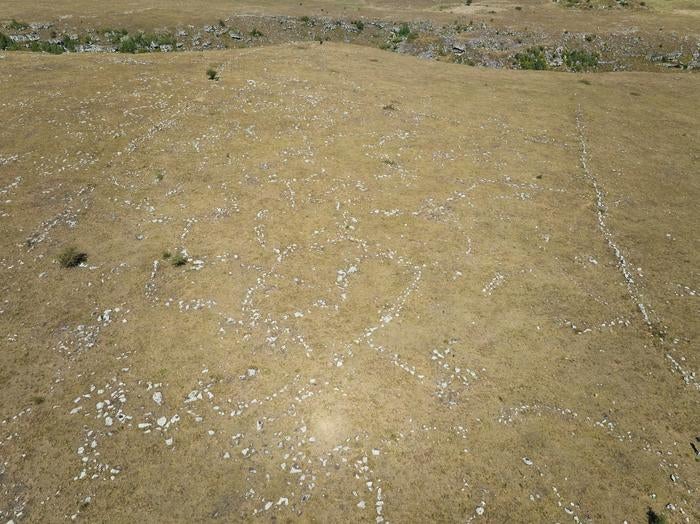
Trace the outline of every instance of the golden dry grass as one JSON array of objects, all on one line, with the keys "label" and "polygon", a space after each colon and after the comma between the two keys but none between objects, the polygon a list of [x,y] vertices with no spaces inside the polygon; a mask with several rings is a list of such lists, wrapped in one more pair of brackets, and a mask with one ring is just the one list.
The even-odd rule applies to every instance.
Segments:
[{"label": "golden dry grass", "polygon": [[601,33],[616,31],[676,31],[697,37],[700,33],[700,10],[695,0],[647,0],[647,9],[571,9],[555,4],[550,0],[475,0],[468,7],[463,1],[411,0],[309,0],[302,2],[287,0],[186,0],[126,0],[116,3],[96,2],[92,0],[66,0],[46,1],[4,0],[0,6],[0,20],[41,21],[59,20],[76,23],[76,27],[133,27],[149,30],[159,27],[192,24],[196,25],[216,23],[218,19],[240,14],[354,18],[385,19],[397,21],[416,20],[430,20],[437,24],[453,23],[454,19],[483,21],[518,30],[528,29],[536,31],[559,32],[563,30]]},{"label": "golden dry grass", "polygon": [[[163,55],[44,56],[9,52],[0,59],[0,254],[0,391],[0,516],[21,521],[169,522],[262,520],[427,522],[432,521],[643,521],[649,506],[677,521],[698,520],[698,466],[692,448],[699,422],[697,368],[698,130],[697,77],[685,74],[561,74],[481,70],[342,45],[292,44],[238,51]],[[67,244],[89,253],[85,267],[62,269],[54,259]],[[176,268],[161,258],[164,251],[188,253],[190,264]],[[206,80],[208,66],[220,71],[220,81]]]}]

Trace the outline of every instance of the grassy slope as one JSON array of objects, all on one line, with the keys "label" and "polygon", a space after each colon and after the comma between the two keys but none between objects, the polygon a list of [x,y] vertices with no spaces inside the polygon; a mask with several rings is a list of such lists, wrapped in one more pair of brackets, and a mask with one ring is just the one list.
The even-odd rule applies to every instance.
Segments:
[{"label": "grassy slope", "polygon": [[[26,504],[25,516],[46,522],[74,514],[87,495],[93,502],[80,510],[89,520],[236,520],[286,496],[290,506],[275,506],[267,513],[328,522],[359,518],[374,520],[378,485],[388,521],[466,520],[483,500],[493,522],[568,519],[559,502],[583,519],[635,522],[670,501],[697,519],[698,470],[689,445],[699,424],[697,381],[686,385],[668,355],[685,369],[698,370],[696,301],[681,286],[697,287],[698,130],[697,79],[686,74],[619,74],[586,76],[486,70],[426,62],[369,49],[326,44],[159,56],[44,56],[8,53],[1,61],[0,150],[2,179],[0,359],[0,443],[6,472],[0,478],[0,511]],[[581,138],[587,146],[589,171],[604,190],[606,223],[630,264],[642,300],[669,334],[664,344],[649,334],[598,225],[594,191],[581,166]],[[153,261],[181,247],[205,263],[201,271],[162,264],[152,278]],[[60,269],[53,259],[69,243],[88,251],[90,268]],[[134,419],[107,427],[95,403],[108,398]],[[158,417],[182,416],[165,434],[153,428]],[[185,404],[189,391],[207,389],[215,396]],[[222,73],[220,82],[206,81],[205,69],[213,65]],[[95,347],[86,348],[84,332],[99,329]],[[164,393],[162,406],[151,400],[155,389]],[[31,236],[42,240],[29,250],[24,241]],[[258,369],[254,378],[240,380],[248,368]],[[118,307],[107,323],[98,314]],[[88,479],[73,481],[85,467]]]}]

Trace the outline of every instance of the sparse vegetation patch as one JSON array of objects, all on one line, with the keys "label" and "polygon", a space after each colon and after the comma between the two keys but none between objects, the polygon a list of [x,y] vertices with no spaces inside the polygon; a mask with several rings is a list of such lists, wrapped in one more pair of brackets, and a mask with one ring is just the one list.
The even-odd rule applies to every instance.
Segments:
[{"label": "sparse vegetation patch", "polygon": [[29,24],[22,22],[13,19],[8,25],[7,27],[12,30],[21,31],[25,30],[29,28]]},{"label": "sparse vegetation patch", "polygon": [[61,251],[58,255],[57,259],[61,267],[66,268],[71,268],[76,267],[85,262],[86,262],[88,257],[86,253],[79,250],[75,246],[70,246]]},{"label": "sparse vegetation patch", "polygon": [[180,267],[186,265],[188,262],[188,258],[184,255],[180,253],[177,253],[169,258],[172,265],[176,267]]},{"label": "sparse vegetation patch", "polygon": [[564,63],[568,69],[576,72],[590,70],[596,68],[598,64],[599,58],[597,54],[581,50],[566,50],[563,55],[563,59]]},{"label": "sparse vegetation patch", "polygon": [[0,50],[12,50],[17,48],[15,42],[6,35],[5,34],[0,32]]},{"label": "sparse vegetation patch", "polygon": [[540,46],[541,47],[532,47],[523,52],[515,54],[515,58],[518,68],[526,70],[546,70],[548,67],[544,47]]}]

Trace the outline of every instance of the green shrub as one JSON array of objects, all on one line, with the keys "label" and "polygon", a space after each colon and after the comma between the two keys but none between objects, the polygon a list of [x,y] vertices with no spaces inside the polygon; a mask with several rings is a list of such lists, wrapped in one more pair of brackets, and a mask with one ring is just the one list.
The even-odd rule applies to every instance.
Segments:
[{"label": "green shrub", "polygon": [[128,35],[128,31],[125,29],[116,30],[114,29],[105,30],[105,34],[110,42],[110,43],[115,44],[119,44],[123,38]]},{"label": "green shrub", "polygon": [[180,253],[178,253],[171,257],[171,264],[176,267],[180,267],[185,265],[189,262],[188,261],[187,257]]},{"label": "green shrub", "polygon": [[253,28],[250,32],[250,36],[255,37],[260,37],[264,36],[264,34],[256,28]]},{"label": "green shrub", "polygon": [[581,50],[566,50],[563,56],[563,60],[568,69],[575,71],[581,71],[593,69],[598,65],[599,58],[597,54]]},{"label": "green shrub", "polygon": [[218,73],[215,69],[211,68],[208,68],[206,72],[207,78],[210,80],[218,80]]},{"label": "green shrub", "polygon": [[520,69],[529,70],[547,70],[547,64],[544,49],[541,45],[540,47],[531,47],[522,53],[518,53],[515,55],[515,59]]},{"label": "green shrub", "polygon": [[356,28],[360,32],[364,30],[365,25],[363,21],[361,20],[356,20],[351,22]]},{"label": "green shrub", "polygon": [[166,45],[171,45],[174,49],[177,43],[177,40],[174,34],[168,33],[157,33],[155,34],[148,34],[144,35],[144,39],[147,43],[146,47],[150,46],[151,42],[152,42],[159,46]]},{"label": "green shrub", "polygon": [[667,520],[665,516],[658,514],[650,508],[649,508],[647,512],[647,518],[648,524],[666,524]]},{"label": "green shrub", "polygon": [[34,52],[44,52],[52,54],[62,54],[65,50],[63,46],[58,44],[53,44],[48,42],[42,41],[35,41],[30,44],[30,50]]},{"label": "green shrub", "polygon": [[24,30],[28,28],[29,26],[28,24],[24,22],[20,22],[14,19],[12,19],[12,20],[8,26],[10,29],[15,30]]},{"label": "green shrub", "polygon": [[2,33],[0,33],[0,50],[12,50],[17,49],[17,46],[15,42],[6,35]]},{"label": "green shrub", "polygon": [[58,255],[57,259],[61,267],[66,268],[70,268],[78,266],[83,263],[87,260],[87,254],[78,250],[77,248],[71,246],[66,248],[62,251]]},{"label": "green shrub", "polygon": [[405,23],[400,26],[400,27],[397,33],[398,36],[402,38],[406,38],[411,32],[409,25]]},{"label": "green shrub", "polygon": [[117,48],[117,51],[121,53],[134,53],[138,50],[138,46],[137,42],[134,38],[130,37],[126,37],[121,39]]},{"label": "green shrub", "polygon": [[63,45],[66,50],[67,51],[71,52],[75,52],[76,50],[76,42],[66,35],[63,39]]}]

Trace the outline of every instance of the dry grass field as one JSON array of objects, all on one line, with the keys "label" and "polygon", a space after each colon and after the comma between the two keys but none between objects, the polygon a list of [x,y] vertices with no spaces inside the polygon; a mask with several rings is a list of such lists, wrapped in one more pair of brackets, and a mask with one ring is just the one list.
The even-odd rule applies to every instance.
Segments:
[{"label": "dry grass field", "polygon": [[[635,9],[596,9],[590,10],[564,7],[550,0],[483,0],[464,1],[414,0],[257,0],[124,0],[117,3],[97,2],[93,0],[4,0],[0,6],[0,19],[41,20],[63,19],[86,25],[119,26],[139,27],[144,29],[177,24],[206,24],[234,15],[259,15],[318,16],[385,19],[397,21],[418,20],[430,20],[436,23],[448,23],[459,17],[494,22],[505,27],[576,31],[580,30],[605,31],[613,30],[636,31],[643,30],[658,31],[660,27],[668,31],[680,31],[698,36],[700,32],[700,5],[694,0],[646,0],[640,10],[639,0],[627,0]],[[595,6],[616,0],[591,0]],[[587,0],[570,0],[583,3]],[[565,4],[568,0],[557,0]]]},{"label": "dry grass field", "polygon": [[[0,522],[616,522],[698,522],[700,518],[700,428],[698,230],[700,115],[697,75],[685,72],[585,74],[494,70],[423,60],[358,45],[294,43],[223,51],[140,54],[47,54],[0,51]],[[394,9],[394,2],[315,2],[317,9]],[[0,7],[0,16],[24,17],[25,2],[9,0]],[[436,2],[405,2],[404,10],[440,13]],[[198,3],[167,2],[168,9],[197,17]],[[70,2],[87,17],[98,8],[91,2]],[[208,2],[213,18],[230,8],[223,2]],[[57,17],[63,4],[34,5]],[[262,1],[260,9],[284,9]]]}]

